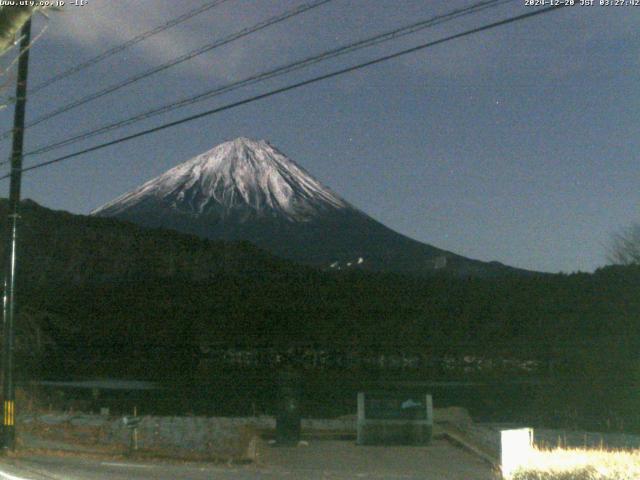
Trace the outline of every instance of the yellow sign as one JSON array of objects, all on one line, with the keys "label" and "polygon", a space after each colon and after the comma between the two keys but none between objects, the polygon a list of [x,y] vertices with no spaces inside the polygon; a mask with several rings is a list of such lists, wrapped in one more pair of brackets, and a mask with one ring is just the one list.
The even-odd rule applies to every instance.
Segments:
[{"label": "yellow sign", "polygon": [[4,400],[4,421],[3,426],[13,426],[15,423],[15,405],[14,401],[10,400]]}]

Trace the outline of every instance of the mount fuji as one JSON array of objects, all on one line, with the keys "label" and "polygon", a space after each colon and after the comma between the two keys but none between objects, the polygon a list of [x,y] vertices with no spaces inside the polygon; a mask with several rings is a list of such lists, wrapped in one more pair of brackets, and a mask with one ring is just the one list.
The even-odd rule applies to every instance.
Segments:
[{"label": "mount fuji", "polygon": [[388,228],[349,203],[315,179],[307,172],[266,141],[238,138],[218,145],[211,150],[181,164],[93,211],[92,215],[114,217],[144,226],[168,228],[210,239],[249,241],[281,257],[329,269],[361,269],[423,274],[441,271],[457,275],[488,276],[520,271],[495,262],[483,262],[466,258],[411,239]]}]

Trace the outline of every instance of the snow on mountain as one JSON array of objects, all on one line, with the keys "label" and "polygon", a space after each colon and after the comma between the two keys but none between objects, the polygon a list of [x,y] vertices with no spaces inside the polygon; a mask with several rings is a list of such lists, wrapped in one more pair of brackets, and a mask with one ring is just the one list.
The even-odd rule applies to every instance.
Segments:
[{"label": "snow on mountain", "polygon": [[329,189],[316,180],[303,169],[264,140],[256,141],[241,137],[221,144],[209,151],[181,164],[134,190],[95,210],[91,214],[114,216],[152,198],[182,213],[197,215],[215,212],[221,218],[229,217],[235,213],[250,210],[254,217],[277,216],[293,221],[306,221],[318,214],[333,210],[353,208]]}]

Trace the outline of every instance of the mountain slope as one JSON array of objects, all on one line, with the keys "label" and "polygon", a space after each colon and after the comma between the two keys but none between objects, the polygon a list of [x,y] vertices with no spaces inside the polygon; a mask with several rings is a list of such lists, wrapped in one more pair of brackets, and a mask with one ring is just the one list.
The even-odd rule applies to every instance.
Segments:
[{"label": "mountain slope", "polygon": [[281,257],[321,267],[338,269],[353,268],[421,274],[442,271],[460,275],[492,275],[518,271],[497,263],[487,263],[469,259],[408,238],[384,226],[338,196],[267,142],[239,138],[220,145],[205,153],[179,165],[136,189],[95,210],[92,215],[115,217],[149,227],[164,227],[210,239],[247,240]]},{"label": "mountain slope", "polygon": [[[18,258],[19,264],[18,274],[22,283],[31,285],[56,284],[78,286],[110,283],[146,281],[150,278],[175,278],[193,281],[204,281],[224,273],[243,275],[265,275],[269,273],[288,274],[300,270],[299,266],[275,257],[247,243],[213,241],[166,230],[152,230],[110,218],[97,218],[49,210],[29,200],[21,202],[21,216]],[[5,232],[8,208],[7,201],[3,199],[0,203],[0,232]],[[0,253],[4,249],[0,243]]]}]

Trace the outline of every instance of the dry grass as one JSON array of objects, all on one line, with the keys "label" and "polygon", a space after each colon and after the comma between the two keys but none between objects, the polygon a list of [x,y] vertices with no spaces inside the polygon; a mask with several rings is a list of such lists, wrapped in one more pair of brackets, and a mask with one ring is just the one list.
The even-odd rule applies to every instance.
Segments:
[{"label": "dry grass", "polygon": [[527,463],[520,468],[511,476],[511,480],[640,480],[640,451],[613,451],[601,450],[567,449],[541,450],[534,449],[528,459]]}]

